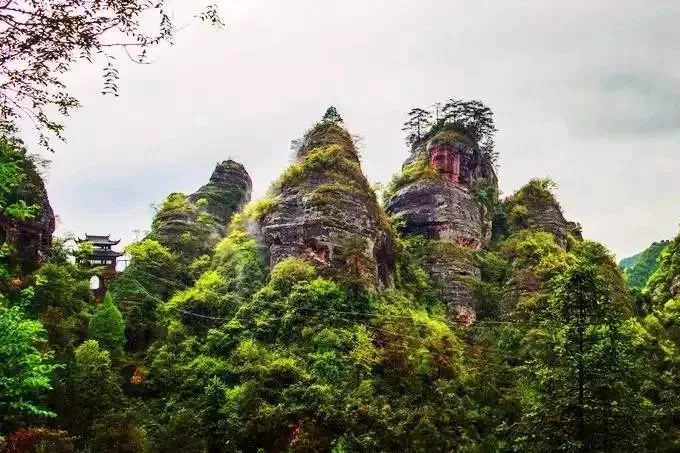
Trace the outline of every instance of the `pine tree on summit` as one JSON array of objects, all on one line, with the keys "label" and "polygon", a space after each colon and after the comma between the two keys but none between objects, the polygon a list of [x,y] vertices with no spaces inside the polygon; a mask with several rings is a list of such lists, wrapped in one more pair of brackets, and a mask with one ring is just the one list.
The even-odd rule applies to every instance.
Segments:
[{"label": "pine tree on summit", "polygon": [[419,141],[428,130],[432,124],[432,113],[421,108],[415,108],[408,112],[409,118],[403,125],[402,130],[408,133],[406,140],[409,145],[412,145]]},{"label": "pine tree on summit", "polygon": [[334,106],[330,106],[326,111],[324,115],[323,114],[322,122],[325,123],[331,123],[335,124],[339,123],[343,123],[343,119]]}]

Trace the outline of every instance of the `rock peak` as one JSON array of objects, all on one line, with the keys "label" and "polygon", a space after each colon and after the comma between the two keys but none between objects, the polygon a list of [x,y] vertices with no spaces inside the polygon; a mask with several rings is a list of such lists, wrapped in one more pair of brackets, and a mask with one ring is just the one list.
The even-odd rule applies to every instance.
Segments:
[{"label": "rock peak", "polygon": [[392,285],[394,269],[393,245],[387,220],[361,170],[358,156],[351,134],[338,123],[321,121],[307,132],[301,141],[297,154],[298,160],[290,166],[272,188],[273,207],[259,219],[263,239],[267,249],[271,266],[291,256],[302,258],[314,263],[326,274],[340,276],[370,287],[383,287]]},{"label": "rock peak", "polygon": [[195,203],[202,199],[207,202],[206,209],[209,213],[215,216],[222,225],[226,226],[233,213],[241,209],[246,203],[250,201],[252,189],[252,181],[244,166],[239,162],[229,159],[217,164],[211,175],[209,183],[203,186],[189,196],[189,200]]},{"label": "rock peak", "polygon": [[[473,139],[453,127],[448,127],[415,144],[399,175],[392,180],[388,192],[392,194],[385,203],[388,213],[402,218],[404,222],[400,233],[410,236],[422,235],[429,240],[428,253],[423,264],[433,280],[441,287],[444,299],[450,309],[450,315],[465,323],[475,321],[474,294],[465,281],[472,277],[478,277],[480,273],[472,258],[472,252],[489,244],[491,236],[491,223],[497,196],[497,180],[493,165]],[[483,190],[486,195],[486,201],[479,195]]]},{"label": "rock peak", "polygon": [[508,214],[509,233],[526,228],[544,231],[551,233],[555,236],[556,240],[562,247],[566,248],[570,237],[582,241],[581,228],[578,223],[567,221],[564,216],[560,205],[551,191],[557,186],[552,180],[543,178],[534,178],[504,201],[505,207]]},{"label": "rock peak", "polygon": [[298,159],[302,157],[312,150],[321,147],[335,145],[340,146],[349,156],[357,161],[359,160],[354,141],[351,135],[343,126],[338,123],[330,122],[319,122],[308,131],[303,138],[300,148],[297,154]]},{"label": "rock peak", "polygon": [[217,164],[210,177],[209,182],[188,196],[178,193],[171,194],[161,206],[153,221],[150,237],[179,254],[184,260],[189,261],[210,251],[215,244],[223,237],[232,215],[250,201],[252,186],[251,178],[242,164],[231,160],[226,160]]},{"label": "rock peak", "polygon": [[210,181],[219,180],[225,176],[233,173],[245,175],[250,181],[250,178],[244,166],[239,162],[230,159],[217,163],[215,168],[211,176]]}]

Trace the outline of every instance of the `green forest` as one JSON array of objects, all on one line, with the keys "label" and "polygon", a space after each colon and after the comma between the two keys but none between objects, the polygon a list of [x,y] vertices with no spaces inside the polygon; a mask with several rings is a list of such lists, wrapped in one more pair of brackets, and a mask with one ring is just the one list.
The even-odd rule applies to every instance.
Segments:
[{"label": "green forest", "polygon": [[[404,164],[385,184],[370,184],[362,167],[358,140],[332,105],[291,145],[295,156],[263,196],[251,200],[253,185],[245,165],[230,159],[218,163],[208,181],[193,193],[171,192],[155,206],[148,231],[119,251],[113,236],[55,236],[55,217],[45,184],[48,168],[41,155],[67,159],[52,146],[65,140],[64,118],[81,106],[63,78],[77,64],[102,64],[102,94],[119,96],[119,56],[146,65],[148,49],[173,44],[178,27],[167,1],[6,0],[0,3],[0,411],[0,453],[455,452],[680,452],[680,234],[619,262],[604,244],[585,238],[580,224],[566,220],[552,179],[536,177],[506,196],[499,191],[497,130],[493,111],[481,101],[453,98],[406,113]],[[215,5],[208,5],[193,18],[218,28],[224,25]],[[140,19],[151,12],[158,19],[155,28]],[[398,134],[398,123],[384,127]],[[124,267],[115,260],[125,252]]]}]

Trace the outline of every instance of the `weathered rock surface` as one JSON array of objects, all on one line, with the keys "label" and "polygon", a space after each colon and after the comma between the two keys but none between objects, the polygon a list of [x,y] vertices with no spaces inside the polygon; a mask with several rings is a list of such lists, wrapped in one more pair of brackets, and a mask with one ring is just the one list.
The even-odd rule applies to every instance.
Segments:
[{"label": "weathered rock surface", "polygon": [[508,222],[508,234],[524,229],[540,230],[553,234],[558,242],[563,248],[567,248],[569,237],[582,241],[580,224],[567,221],[564,217],[562,210],[552,191],[555,185],[551,180],[537,178],[532,180],[509,197],[503,202]]},{"label": "weathered rock surface", "polygon": [[473,143],[471,139],[457,132],[444,130],[434,136],[429,140],[417,146],[405,162],[405,166],[421,158],[427,159],[432,167],[436,168],[443,179],[449,180],[466,187],[472,187],[478,179],[485,179],[491,187],[497,187],[497,177],[492,164],[486,159],[478,145]]},{"label": "weathered rock surface", "polygon": [[196,203],[203,199],[207,200],[206,211],[214,216],[219,226],[227,226],[233,213],[238,211],[251,200],[252,183],[251,178],[242,164],[231,160],[227,160],[218,164],[210,177],[210,181],[188,197],[190,201]]},{"label": "weathered rock surface", "polygon": [[478,248],[489,241],[491,231],[489,221],[485,218],[484,207],[471,196],[467,188],[447,180],[422,179],[408,185],[397,191],[386,206],[388,212],[404,217],[405,223],[403,233],[409,235],[423,235],[430,238],[451,241],[474,248]]},{"label": "weathered rock surface", "polygon": [[21,165],[26,178],[9,198],[13,200],[24,200],[28,206],[33,205],[37,206],[38,210],[33,218],[24,220],[11,219],[0,212],[0,244],[4,241],[10,244],[14,244],[17,250],[18,261],[17,265],[19,272],[26,273],[34,271],[43,260],[47,258],[51,249],[52,238],[55,228],[55,218],[42,178],[31,161],[25,160]]},{"label": "weathered rock surface", "polygon": [[[458,322],[469,324],[475,321],[476,315],[474,308],[475,299],[469,279],[481,277],[481,272],[475,265],[471,256],[465,256],[458,253],[434,253],[425,257],[423,263],[433,281],[440,287],[449,311],[449,316]],[[447,245],[445,241],[439,245]]]},{"label": "weathered rock surface", "polygon": [[321,270],[329,274],[343,273],[347,275],[354,275],[371,286],[381,288],[392,285],[394,264],[392,239],[385,223],[386,219],[360,167],[359,159],[350,135],[345,129],[335,123],[320,123],[306,135],[296,163],[285,173],[273,191],[277,203],[260,220],[261,236],[266,246],[271,266],[288,257],[299,257],[316,263]]},{"label": "weathered rock surface", "polygon": [[418,161],[426,161],[429,166],[437,172],[438,178],[417,180],[399,189],[387,203],[386,208],[390,214],[403,217],[405,223],[402,233],[409,235],[424,235],[433,239],[450,240],[474,248],[479,248],[489,243],[491,235],[491,214],[472,194],[473,187],[479,183],[485,184],[493,198],[497,190],[497,178],[491,164],[483,159],[479,147],[469,144],[468,140],[452,132],[443,132],[417,147],[404,164],[404,168]]},{"label": "weathered rock surface", "polygon": [[[475,250],[487,245],[491,237],[491,212],[471,193],[477,185],[483,184],[489,196],[495,199],[497,190],[497,178],[490,162],[484,158],[479,147],[468,138],[455,131],[448,130],[438,134],[428,141],[417,146],[404,165],[404,169],[419,162],[428,164],[438,177],[417,179],[398,189],[386,204],[387,213],[403,218],[404,224],[401,232],[406,235],[422,235],[434,241],[441,241]],[[473,292],[468,279],[481,275],[470,259],[463,254],[453,253],[443,253],[425,260],[423,264],[433,280],[441,287],[444,299],[450,309],[450,316],[464,322],[473,322],[475,318]]]},{"label": "weathered rock surface", "polygon": [[577,223],[566,220],[559,205],[555,203],[539,207],[530,208],[527,222],[529,228],[549,232],[554,234],[558,243],[562,246],[566,247],[569,234],[578,240],[582,240],[581,231],[580,227]]},{"label": "weathered rock surface", "polygon": [[150,238],[157,240],[163,245],[178,253],[185,263],[197,257],[210,252],[217,243],[224,235],[232,215],[250,201],[252,186],[251,179],[243,165],[232,160],[227,160],[217,165],[208,183],[189,196],[178,193],[171,194],[163,204],[153,220]]},{"label": "weathered rock surface", "polygon": [[670,291],[673,296],[675,296],[680,295],[680,274],[673,279],[673,280],[670,287]]}]

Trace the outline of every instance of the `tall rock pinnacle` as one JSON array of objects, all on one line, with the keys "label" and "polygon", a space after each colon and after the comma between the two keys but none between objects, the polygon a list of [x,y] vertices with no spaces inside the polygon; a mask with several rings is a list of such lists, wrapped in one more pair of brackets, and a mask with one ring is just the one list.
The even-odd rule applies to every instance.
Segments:
[{"label": "tall rock pinnacle", "polygon": [[210,178],[209,183],[203,186],[187,198],[195,203],[202,199],[207,200],[206,211],[214,216],[218,223],[223,227],[227,225],[233,213],[238,211],[251,200],[252,183],[249,175],[241,163],[231,160],[226,160],[217,164]]},{"label": "tall rock pinnacle", "polygon": [[471,250],[477,250],[490,241],[492,213],[489,208],[496,201],[497,179],[492,164],[485,157],[476,142],[463,132],[452,126],[443,128],[429,138],[416,144],[404,165],[401,174],[395,178],[389,190],[393,192],[386,205],[387,212],[403,219],[402,235],[422,235],[431,240],[433,248],[423,264],[433,279],[442,288],[443,296],[454,316],[465,322],[474,321],[473,294],[466,284],[466,277],[479,276],[479,271],[473,263]]},{"label": "tall rock pinnacle", "polygon": [[189,196],[178,193],[170,194],[160,207],[153,221],[150,238],[158,240],[161,244],[178,253],[183,260],[189,262],[200,255],[208,253],[224,235],[232,215],[250,201],[252,186],[251,180],[243,165],[232,160],[227,160],[217,164],[208,183]]},{"label": "tall rock pinnacle", "polygon": [[261,216],[260,222],[262,235],[268,251],[271,266],[287,257],[294,256],[315,262],[327,274],[342,275],[378,288],[391,285],[393,277],[393,248],[386,217],[361,170],[358,156],[352,137],[337,121],[322,121],[307,132],[297,153],[297,161],[289,167],[272,189],[273,201],[269,210]]}]

